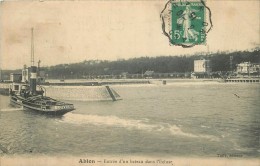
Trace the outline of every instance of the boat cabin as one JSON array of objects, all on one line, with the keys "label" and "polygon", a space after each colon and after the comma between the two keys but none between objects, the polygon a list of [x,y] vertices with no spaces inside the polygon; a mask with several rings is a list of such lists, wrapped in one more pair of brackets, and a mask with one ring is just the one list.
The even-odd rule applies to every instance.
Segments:
[{"label": "boat cabin", "polygon": [[[31,94],[30,86],[27,84],[17,83],[13,83],[11,84],[10,84],[9,88],[9,92],[12,96],[12,94],[20,95],[26,97],[30,96]],[[36,95],[43,95],[44,93],[43,89],[41,87],[37,87],[36,91]]]}]

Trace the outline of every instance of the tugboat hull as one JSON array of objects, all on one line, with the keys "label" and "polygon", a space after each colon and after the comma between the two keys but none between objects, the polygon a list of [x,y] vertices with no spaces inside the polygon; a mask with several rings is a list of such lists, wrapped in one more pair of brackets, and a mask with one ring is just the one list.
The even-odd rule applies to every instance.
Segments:
[{"label": "tugboat hull", "polygon": [[23,109],[26,110],[32,111],[36,112],[40,114],[49,115],[61,116],[71,111],[74,111],[72,110],[65,110],[67,109],[55,111],[54,110],[50,111],[37,110],[33,108],[28,108],[30,107],[23,106]]},{"label": "tugboat hull", "polygon": [[28,110],[32,110],[41,114],[52,115],[62,115],[66,114],[66,113],[74,110],[75,109],[73,105],[68,103],[61,102],[48,97],[38,96],[31,97],[28,99],[22,97],[17,95],[12,95],[10,99],[11,104],[14,106],[23,107],[23,109]]}]

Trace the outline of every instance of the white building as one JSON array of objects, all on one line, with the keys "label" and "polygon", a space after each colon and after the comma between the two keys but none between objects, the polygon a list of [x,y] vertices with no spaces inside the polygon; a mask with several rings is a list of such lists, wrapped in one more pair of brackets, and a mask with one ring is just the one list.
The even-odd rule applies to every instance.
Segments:
[{"label": "white building", "polygon": [[13,82],[21,82],[22,78],[22,74],[15,73],[11,73],[10,76],[10,80]]},{"label": "white building", "polygon": [[237,69],[236,71],[238,75],[248,75],[250,74],[259,75],[260,65],[260,64],[258,64],[247,62],[242,62],[244,63],[237,64]]},{"label": "white building", "polygon": [[211,64],[210,60],[207,60],[204,59],[200,60],[194,60],[194,73],[208,73],[212,71]]}]

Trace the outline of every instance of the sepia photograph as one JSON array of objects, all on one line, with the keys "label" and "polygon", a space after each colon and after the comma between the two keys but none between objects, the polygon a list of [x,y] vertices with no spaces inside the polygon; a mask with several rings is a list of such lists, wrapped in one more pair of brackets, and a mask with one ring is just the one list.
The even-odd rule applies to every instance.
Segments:
[{"label": "sepia photograph", "polygon": [[256,0],[84,0],[0,0],[0,166],[82,166],[191,166],[214,165],[219,166],[236,165],[259,166],[260,146],[260,1]]}]

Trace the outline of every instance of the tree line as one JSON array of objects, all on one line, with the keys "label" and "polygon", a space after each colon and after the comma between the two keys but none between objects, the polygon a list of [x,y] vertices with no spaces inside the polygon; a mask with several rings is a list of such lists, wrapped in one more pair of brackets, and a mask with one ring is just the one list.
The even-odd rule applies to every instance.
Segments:
[{"label": "tree line", "polygon": [[[190,56],[182,55],[184,56],[168,56],[146,57],[133,58],[125,60],[124,59],[115,61],[99,60],[94,60],[84,61],[79,63],[67,64],[63,64],[47,67],[40,68],[48,74],[48,78],[83,78],[87,76],[110,75],[119,75],[123,73],[134,74],[142,74],[148,70],[153,71],[157,73],[186,73],[194,71],[194,60],[202,59],[206,59],[211,60],[212,72],[216,72],[220,71],[225,72],[236,69],[236,64],[243,62],[260,63],[260,48],[255,49],[250,51],[238,51],[229,53],[227,52],[221,52],[205,54],[206,55],[197,54]],[[230,66],[230,57],[232,57],[232,66]]]},{"label": "tree line", "polygon": [[[136,74],[142,74],[146,71],[149,70],[153,71],[157,73],[183,73],[192,72],[194,69],[194,60],[203,59],[207,59],[211,60],[212,70],[213,72],[222,71],[222,72],[233,70],[236,68],[236,64],[243,62],[260,63],[260,52],[259,48],[252,51],[239,51],[230,53],[224,52],[220,52],[204,55],[196,54],[192,56],[166,56],[150,57],[146,57],[134,58],[126,60],[109,61],[105,60],[96,60],[84,61],[79,63],[69,64],[63,64],[44,68],[43,70],[48,74],[49,78],[80,78],[84,76],[110,75],[119,75],[123,73]],[[230,57],[232,57],[232,66],[230,66]]]}]

